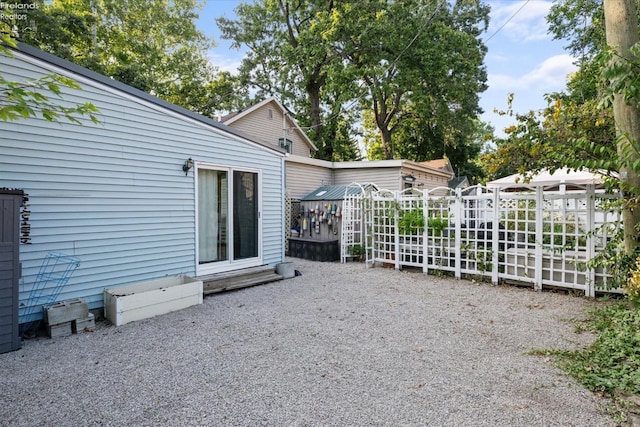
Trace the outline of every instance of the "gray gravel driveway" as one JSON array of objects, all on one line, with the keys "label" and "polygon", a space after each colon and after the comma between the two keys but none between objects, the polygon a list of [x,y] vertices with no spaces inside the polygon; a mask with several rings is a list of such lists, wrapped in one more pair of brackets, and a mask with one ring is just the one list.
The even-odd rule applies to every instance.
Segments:
[{"label": "gray gravel driveway", "polygon": [[21,350],[0,355],[0,425],[7,426],[523,426],[612,426],[616,423],[601,410],[608,402],[595,396],[554,366],[547,358],[530,354],[531,349],[574,348],[592,341],[593,335],[575,333],[571,319],[584,318],[584,309],[595,302],[570,295],[426,276],[421,273],[369,267],[356,263],[318,263],[291,258],[303,275],[284,281],[206,297],[203,305],[118,327],[99,323],[95,331],[58,339],[38,339],[25,341]]}]

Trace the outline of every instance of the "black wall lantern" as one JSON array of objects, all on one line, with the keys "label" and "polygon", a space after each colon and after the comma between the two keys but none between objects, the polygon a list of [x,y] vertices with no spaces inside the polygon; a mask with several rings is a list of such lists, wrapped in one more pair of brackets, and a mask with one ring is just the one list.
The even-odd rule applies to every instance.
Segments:
[{"label": "black wall lantern", "polygon": [[186,160],[182,167],[182,169],[185,173],[185,176],[188,175],[189,170],[193,167],[193,162],[192,158],[188,158],[190,159]]}]

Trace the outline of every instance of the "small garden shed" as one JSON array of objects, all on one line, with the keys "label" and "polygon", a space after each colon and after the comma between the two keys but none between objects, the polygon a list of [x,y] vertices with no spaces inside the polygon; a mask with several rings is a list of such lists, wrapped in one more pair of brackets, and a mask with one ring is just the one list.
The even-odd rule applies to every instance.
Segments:
[{"label": "small garden shed", "polygon": [[292,205],[292,224],[289,241],[289,254],[292,256],[323,261],[334,261],[340,259],[344,254],[343,248],[347,245],[352,248],[355,238],[359,243],[362,224],[362,213],[360,209],[355,209],[352,200],[358,198],[368,190],[378,188],[371,184],[362,185],[355,183],[348,185],[323,185],[301,198],[299,202]]},{"label": "small garden shed", "polygon": [[179,275],[198,276],[262,265],[276,265],[284,260],[284,152],[277,147],[266,146],[239,131],[54,56],[22,44],[11,56],[0,56],[3,78],[26,83],[53,73],[72,78],[82,90],[63,88],[60,98],[50,93],[51,99],[68,106],[89,102],[97,107],[99,123],[80,117],[80,125],[66,121],[50,122],[38,117],[0,123],[0,181],[3,186],[19,189],[28,197],[30,205],[30,243],[19,246],[22,274],[19,285],[20,323],[30,321],[25,314],[34,303],[29,297],[43,260],[52,252],[73,256],[80,264],[60,293],[58,299],[81,298],[87,301],[91,310],[103,307],[103,289]]}]

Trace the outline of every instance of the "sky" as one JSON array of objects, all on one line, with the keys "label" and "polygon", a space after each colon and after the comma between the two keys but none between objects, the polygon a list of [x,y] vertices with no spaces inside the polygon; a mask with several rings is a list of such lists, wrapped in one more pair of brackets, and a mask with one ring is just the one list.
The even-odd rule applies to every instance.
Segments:
[{"label": "sky", "polygon": [[[483,38],[488,49],[485,59],[488,76],[488,89],[480,95],[480,107],[485,111],[480,118],[494,127],[497,135],[503,135],[503,129],[516,121],[512,118],[499,116],[493,109],[503,110],[507,109],[507,98],[510,93],[514,93],[513,107],[515,112],[525,113],[531,110],[540,110],[546,106],[544,94],[562,90],[565,86],[567,76],[576,69],[573,58],[566,53],[562,47],[569,42],[554,40],[547,32],[546,16],[552,4],[552,0],[491,0],[486,2],[491,6],[490,25]],[[221,38],[214,19],[223,16],[232,19],[235,15],[233,10],[242,0],[208,0],[200,14],[198,26],[207,36],[213,37],[218,46],[210,50],[209,55],[213,64],[222,70],[235,71],[242,60],[243,52],[230,48],[230,42]]]}]

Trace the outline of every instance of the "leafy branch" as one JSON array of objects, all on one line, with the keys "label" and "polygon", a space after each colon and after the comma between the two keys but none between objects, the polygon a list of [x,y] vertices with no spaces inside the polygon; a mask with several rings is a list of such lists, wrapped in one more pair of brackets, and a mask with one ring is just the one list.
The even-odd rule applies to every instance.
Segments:
[{"label": "leafy branch", "polygon": [[[52,95],[62,100],[62,87],[78,90],[81,90],[81,86],[70,78],[53,73],[40,78],[21,81],[10,81],[0,74],[0,121],[12,121],[40,116],[50,122],[57,122],[64,118],[74,124],[83,125],[77,116],[86,116],[94,123],[98,125],[99,121],[96,115],[99,111],[94,105],[88,102],[70,107],[64,106],[52,99]],[[14,57],[10,49],[18,46],[8,33],[3,33],[0,39],[0,55]]]}]

